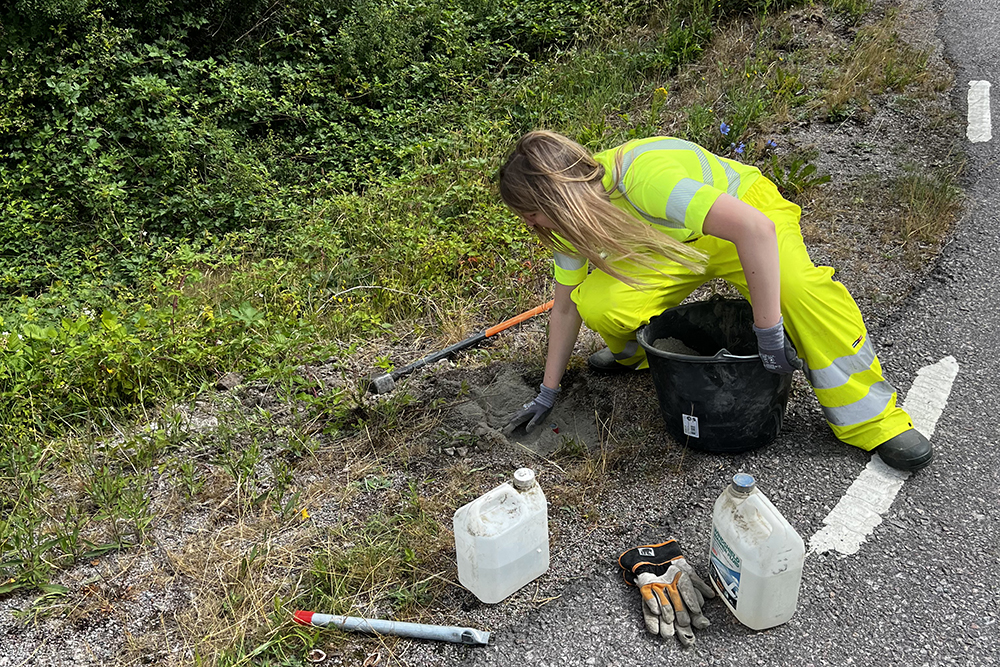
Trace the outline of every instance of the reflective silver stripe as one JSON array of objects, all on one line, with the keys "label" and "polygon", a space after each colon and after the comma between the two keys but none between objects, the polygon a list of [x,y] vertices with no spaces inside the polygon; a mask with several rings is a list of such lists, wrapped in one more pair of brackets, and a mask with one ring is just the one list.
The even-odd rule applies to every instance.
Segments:
[{"label": "reflective silver stripe", "polygon": [[618,180],[618,189],[624,194],[624,184],[625,176],[633,161],[640,155],[650,150],[688,150],[695,153],[699,161],[702,170],[703,182],[708,185],[714,185],[714,179],[707,153],[699,146],[686,140],[667,138],[651,142],[631,149],[623,156],[621,176]]},{"label": "reflective silver stripe", "polygon": [[622,352],[617,353],[613,353],[614,359],[619,361],[627,359],[635,355],[638,351],[638,345],[637,341],[633,340],[627,342]]},{"label": "reflective silver stripe", "polygon": [[575,271],[582,268],[586,265],[587,259],[574,257],[558,252],[554,252],[554,260],[556,265],[561,269],[568,271]]},{"label": "reflective silver stripe", "polygon": [[688,178],[684,178],[674,187],[669,196],[665,211],[667,219],[673,221],[680,221],[680,227],[684,227],[683,223],[686,218],[686,212],[696,194],[703,184]]},{"label": "reflective silver stripe", "polygon": [[666,217],[655,217],[648,214],[631,201],[631,199],[625,194],[626,199],[644,219],[653,224],[673,229],[685,229],[683,214],[686,212],[687,205],[690,205],[690,197],[684,202],[678,201],[674,203],[676,207],[683,205],[680,217],[675,218],[669,215],[671,202],[674,196],[673,191],[665,211]]},{"label": "reflective silver stripe", "polygon": [[727,193],[734,197],[738,197],[738,194],[741,183],[741,178],[738,172],[733,169],[729,164],[721,160],[720,161],[724,168],[728,180]]},{"label": "reflective silver stripe", "polygon": [[[616,174],[617,188],[633,208],[646,220],[651,223],[674,229],[685,229],[686,211],[697,191],[703,184],[713,186],[714,180],[707,153],[697,145],[681,139],[666,138],[635,147],[623,155],[621,174]],[[649,150],[687,150],[695,153],[700,163],[703,179],[702,183],[688,178],[682,179],[670,194],[665,212],[665,219],[651,215],[636,205],[629,197],[625,183],[625,177],[634,160],[640,155]],[[738,192],[740,177],[728,164],[722,163],[729,180],[729,190],[733,190],[733,182]]]},{"label": "reflective silver stripe", "polygon": [[894,388],[886,381],[882,381],[871,386],[867,395],[856,402],[844,406],[834,407],[822,407],[826,420],[831,424],[837,426],[849,426],[859,424],[870,420],[877,416],[885,409],[895,392]]},{"label": "reflective silver stripe", "polygon": [[869,370],[876,357],[874,347],[867,338],[864,344],[855,354],[835,359],[830,366],[820,369],[809,369],[807,373],[808,380],[814,389],[831,389],[845,385],[853,374]]}]

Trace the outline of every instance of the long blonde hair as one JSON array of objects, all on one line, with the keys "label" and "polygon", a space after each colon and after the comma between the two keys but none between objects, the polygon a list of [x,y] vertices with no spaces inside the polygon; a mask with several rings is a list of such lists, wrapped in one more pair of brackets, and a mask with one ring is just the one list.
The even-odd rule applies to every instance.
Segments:
[{"label": "long blonde hair", "polygon": [[706,255],[660,232],[614,205],[602,182],[605,170],[583,146],[559,134],[548,131],[534,131],[526,134],[519,140],[500,171],[500,194],[506,205],[520,216],[534,212],[544,213],[556,230],[535,226],[534,231],[547,248],[573,256],[583,256],[595,267],[629,284],[641,287],[642,281],[611,266],[636,265],[664,274],[664,260],[676,262],[697,272],[703,272]]}]

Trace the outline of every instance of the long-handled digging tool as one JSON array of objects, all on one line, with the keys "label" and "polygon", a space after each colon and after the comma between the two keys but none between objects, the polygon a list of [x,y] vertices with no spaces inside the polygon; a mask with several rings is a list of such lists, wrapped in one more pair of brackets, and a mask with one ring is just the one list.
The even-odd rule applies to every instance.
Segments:
[{"label": "long-handled digging tool", "polygon": [[489,632],[463,627],[429,625],[386,620],[323,614],[306,611],[295,611],[293,619],[297,624],[315,627],[333,627],[341,630],[433,640],[476,645],[488,645],[490,637]]},{"label": "long-handled digging tool", "polygon": [[446,348],[442,349],[408,365],[385,374],[369,378],[368,391],[375,394],[382,394],[391,391],[395,385],[395,381],[422,367],[448,357],[458,351],[471,347],[492,336],[527,320],[552,308],[554,301],[550,301],[544,304],[522,313],[501,323],[488,328]]}]

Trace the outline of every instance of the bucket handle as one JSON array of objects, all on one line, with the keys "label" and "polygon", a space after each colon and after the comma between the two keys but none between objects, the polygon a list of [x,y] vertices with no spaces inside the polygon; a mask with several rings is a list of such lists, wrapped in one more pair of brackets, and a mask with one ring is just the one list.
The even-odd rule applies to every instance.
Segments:
[{"label": "bucket handle", "polygon": [[694,363],[742,362],[760,361],[759,354],[745,355],[734,354],[724,347],[717,351],[714,356],[690,355],[662,350],[652,346],[646,338],[646,326],[644,325],[637,330],[636,335],[637,341],[647,353],[662,358]]},{"label": "bucket handle", "polygon": [[659,357],[664,358],[696,363],[731,362],[742,362],[759,360],[759,355],[737,355],[730,352],[724,347],[711,357],[702,355],[691,355],[666,351],[657,349],[646,349],[647,354],[652,353]]}]

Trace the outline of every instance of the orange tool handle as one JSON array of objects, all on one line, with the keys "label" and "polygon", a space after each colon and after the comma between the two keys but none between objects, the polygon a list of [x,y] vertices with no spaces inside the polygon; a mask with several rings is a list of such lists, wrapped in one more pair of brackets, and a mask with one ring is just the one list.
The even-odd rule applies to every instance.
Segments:
[{"label": "orange tool handle", "polygon": [[526,320],[551,309],[554,304],[554,300],[551,300],[546,303],[524,312],[510,319],[486,329],[484,333],[486,337],[490,337]]}]

